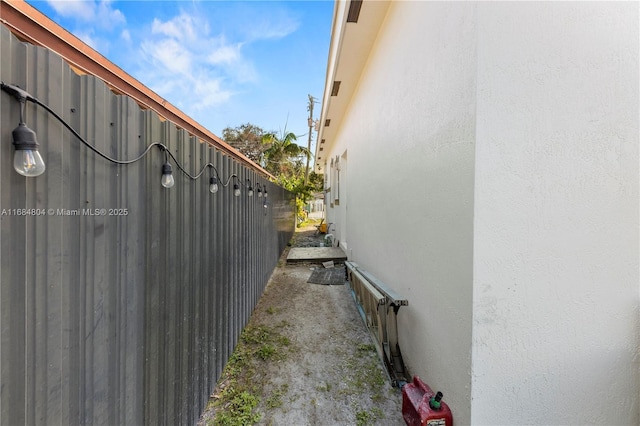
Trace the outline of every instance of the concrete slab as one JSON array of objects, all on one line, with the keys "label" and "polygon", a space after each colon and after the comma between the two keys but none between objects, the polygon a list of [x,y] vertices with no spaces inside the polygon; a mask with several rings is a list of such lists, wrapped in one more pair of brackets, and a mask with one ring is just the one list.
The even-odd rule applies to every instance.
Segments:
[{"label": "concrete slab", "polygon": [[290,249],[287,259],[287,263],[297,263],[302,262],[319,263],[332,260],[335,262],[344,262],[348,258],[341,248],[327,247],[295,247]]}]

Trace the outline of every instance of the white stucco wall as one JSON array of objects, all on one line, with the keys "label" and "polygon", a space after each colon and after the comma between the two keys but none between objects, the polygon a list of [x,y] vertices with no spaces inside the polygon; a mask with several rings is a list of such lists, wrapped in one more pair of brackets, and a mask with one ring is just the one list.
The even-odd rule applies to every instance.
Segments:
[{"label": "white stucco wall", "polygon": [[473,320],[472,424],[577,424],[639,425],[638,413],[639,383],[639,298],[638,97],[638,3],[582,2],[487,3],[478,8],[478,62]]},{"label": "white stucco wall", "polygon": [[472,296],[472,249],[475,68],[474,5],[399,1],[390,5],[382,31],[379,35],[332,149],[330,158],[343,153],[348,145],[348,169],[346,202],[327,210],[329,221],[338,220],[337,233],[346,225],[339,219],[346,213],[347,252],[351,258],[409,300],[409,306],[401,309],[399,315],[399,336],[404,358],[411,371],[442,392],[461,425],[469,421]]},{"label": "white stucco wall", "polygon": [[326,210],[350,258],[410,300],[399,316],[400,344],[410,371],[444,393],[457,424],[589,424],[638,425],[640,390],[639,160],[638,3],[510,2],[398,2],[392,2],[335,139],[328,142],[328,159],[348,152],[340,205]]}]

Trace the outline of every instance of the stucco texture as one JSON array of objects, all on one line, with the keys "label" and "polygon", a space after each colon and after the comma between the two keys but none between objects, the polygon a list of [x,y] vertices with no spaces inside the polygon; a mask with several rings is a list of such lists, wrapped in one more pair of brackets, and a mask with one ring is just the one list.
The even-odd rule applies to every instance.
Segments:
[{"label": "stucco texture", "polygon": [[398,316],[400,346],[407,366],[433,388],[442,391],[457,424],[599,424],[634,425],[639,423],[640,366],[639,183],[639,143],[638,2],[400,2],[391,3],[343,116],[332,120],[337,135],[326,143],[327,159],[347,154],[348,167],[341,177],[340,204],[326,210],[349,257],[409,300]]},{"label": "stucco texture", "polygon": [[472,424],[496,424],[495,397],[500,397],[500,420],[507,424],[638,424],[638,266],[638,116],[638,3],[571,3],[484,4],[478,8],[478,83],[475,187]]},{"label": "stucco texture", "polygon": [[[348,193],[340,195],[340,205],[328,209],[330,221],[337,221],[337,234],[346,226],[347,255],[356,262],[390,285],[400,294],[411,298],[410,304],[399,311],[398,326],[404,359],[410,370],[445,395],[446,400],[463,423],[469,419],[472,303],[472,245],[475,102],[475,25],[473,19],[474,9],[461,4],[403,2],[391,4],[384,23],[384,31],[379,34],[333,147],[330,159],[348,149],[348,174],[341,174],[341,192],[346,186]],[[429,55],[415,54],[428,51]]]}]

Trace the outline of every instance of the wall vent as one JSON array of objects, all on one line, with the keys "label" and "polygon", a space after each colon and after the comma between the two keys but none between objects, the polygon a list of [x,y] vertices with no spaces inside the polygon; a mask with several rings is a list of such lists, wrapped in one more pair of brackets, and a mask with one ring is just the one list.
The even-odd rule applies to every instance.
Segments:
[{"label": "wall vent", "polygon": [[329,127],[330,125],[331,119],[326,119],[325,122],[325,127]]},{"label": "wall vent", "polygon": [[341,81],[334,81],[333,84],[331,92],[331,96],[337,96],[340,88]]},{"label": "wall vent", "polygon": [[361,9],[362,5],[362,0],[351,0],[347,17],[347,22],[357,23]]}]

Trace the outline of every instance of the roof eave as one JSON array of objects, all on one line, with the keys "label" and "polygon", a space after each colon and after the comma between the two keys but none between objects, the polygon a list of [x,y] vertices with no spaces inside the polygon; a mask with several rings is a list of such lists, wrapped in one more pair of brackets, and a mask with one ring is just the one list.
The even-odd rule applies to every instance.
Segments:
[{"label": "roof eave", "polygon": [[[348,22],[349,10],[351,5],[354,1],[337,0],[335,5],[331,39],[320,120],[320,128],[315,153],[316,171],[322,172],[321,166],[326,160],[325,153],[329,151],[341,124],[342,120],[368,60],[369,54],[376,40],[378,32],[383,22],[389,7],[390,1],[370,0],[363,1],[357,22]],[[332,94],[334,82],[340,82],[338,93]]]}]

